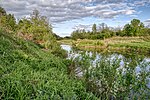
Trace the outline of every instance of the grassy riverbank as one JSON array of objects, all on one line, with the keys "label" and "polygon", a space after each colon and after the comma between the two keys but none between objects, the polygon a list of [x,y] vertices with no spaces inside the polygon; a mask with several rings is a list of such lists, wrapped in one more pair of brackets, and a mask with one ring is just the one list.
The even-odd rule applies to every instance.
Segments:
[{"label": "grassy riverbank", "polygon": [[72,45],[74,43],[72,42],[76,42],[74,40],[70,39],[65,39],[57,41],[57,42],[61,44],[65,44]]},{"label": "grassy riverbank", "polygon": [[89,50],[104,51],[108,50],[113,51],[124,51],[128,52],[133,51],[140,53],[150,53],[150,37],[111,37],[113,38],[109,38],[104,40],[95,40],[81,39],[75,40],[77,41],[71,40],[66,40],[58,41],[65,44],[71,44],[79,49],[84,50]]},{"label": "grassy riverbank", "polygon": [[77,99],[88,99],[92,98],[92,94],[87,93],[83,83],[81,81],[71,78],[68,77],[67,72],[67,67],[65,62],[66,61],[61,58],[59,58],[55,56],[49,52],[42,49],[32,42],[21,39],[12,35],[12,34],[4,32],[0,32],[0,99],[5,100],[12,99],[10,100],[15,100],[36,99],[40,100],[47,99],[54,99],[52,100],[58,99],[69,99],[71,100],[72,98]]}]

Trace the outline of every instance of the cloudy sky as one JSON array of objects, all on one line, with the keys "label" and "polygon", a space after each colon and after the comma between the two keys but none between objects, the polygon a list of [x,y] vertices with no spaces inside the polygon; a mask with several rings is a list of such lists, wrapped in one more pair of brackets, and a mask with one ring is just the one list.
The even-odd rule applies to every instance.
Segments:
[{"label": "cloudy sky", "polygon": [[7,12],[10,13],[14,14],[17,19],[21,19],[22,18],[30,15],[34,9],[36,9],[40,11],[42,15],[44,15],[48,17],[50,21],[54,28],[53,29],[54,32],[61,36],[65,36],[70,35],[73,30],[79,28],[89,28],[94,23],[98,24],[103,23],[107,23],[108,26],[116,27],[120,26],[121,27],[127,23],[134,18],[138,18],[139,19],[146,24],[150,24],[150,0],[0,0],[0,6],[1,6],[6,9]]}]

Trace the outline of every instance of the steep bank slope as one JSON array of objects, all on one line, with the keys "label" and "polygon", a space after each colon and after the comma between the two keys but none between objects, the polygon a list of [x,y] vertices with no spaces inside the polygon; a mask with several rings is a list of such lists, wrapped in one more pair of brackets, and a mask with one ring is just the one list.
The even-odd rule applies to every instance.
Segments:
[{"label": "steep bank slope", "polygon": [[79,81],[68,78],[67,74],[67,68],[65,64],[64,65],[63,60],[47,52],[42,50],[35,44],[29,41],[26,41],[13,36],[11,34],[0,31],[0,99],[24,100],[27,99],[36,99],[40,100],[45,99],[73,99],[71,98],[78,99],[89,99],[88,96],[91,97],[85,90],[83,84]]}]

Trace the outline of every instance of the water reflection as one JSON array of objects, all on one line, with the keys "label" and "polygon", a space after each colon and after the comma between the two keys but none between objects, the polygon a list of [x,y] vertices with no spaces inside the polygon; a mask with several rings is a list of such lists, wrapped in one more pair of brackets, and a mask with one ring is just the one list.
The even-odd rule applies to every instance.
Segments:
[{"label": "water reflection", "polygon": [[[135,67],[135,65],[137,66],[136,71],[137,72],[141,71],[140,70],[139,65],[144,64],[142,63],[148,62],[146,63],[150,62],[150,58],[148,57],[136,55],[132,54],[133,55],[129,54],[124,54],[114,53],[110,53],[106,52],[108,53],[104,53],[96,52],[86,51],[85,53],[91,57],[94,57],[94,62],[98,60],[102,60],[101,59],[104,55],[107,59],[112,61],[112,60],[116,59],[116,58],[121,60],[120,62],[120,66],[124,66],[124,62],[126,62],[128,64],[132,62],[132,63],[135,62],[134,65]],[[70,58],[79,56],[81,52],[84,52],[82,51],[71,48],[73,47],[69,45],[61,45],[62,48],[68,52],[68,59]],[[147,67],[147,70],[149,70],[150,68],[149,64]]]},{"label": "water reflection", "polygon": [[[140,75],[140,73],[144,72],[149,73],[150,71],[150,59],[149,57],[141,56],[133,54],[124,54],[112,53],[108,53],[94,52],[86,51],[85,54],[91,57],[91,61],[88,62],[92,63],[92,67],[96,67],[96,63],[100,61],[104,58],[107,58],[105,59],[110,61],[110,63],[111,63],[118,59],[120,60],[120,66],[117,70],[122,69],[122,73],[125,72],[127,72],[128,68],[124,68],[124,66],[130,66],[130,69],[134,70],[136,75]],[[65,49],[68,53],[68,59],[75,58],[79,56],[81,56],[81,54],[83,51],[78,50],[74,49],[69,45],[61,45],[63,49]],[[82,76],[83,73],[80,68],[75,69],[81,73],[77,73],[80,75],[78,76]],[[150,82],[148,82],[147,86],[150,88]],[[150,79],[149,77],[148,77],[147,78],[149,81]]]}]

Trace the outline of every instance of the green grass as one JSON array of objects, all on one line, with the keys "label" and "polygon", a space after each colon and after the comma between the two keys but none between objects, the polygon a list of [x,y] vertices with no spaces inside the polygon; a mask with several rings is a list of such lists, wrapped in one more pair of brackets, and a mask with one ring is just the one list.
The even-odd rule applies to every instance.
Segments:
[{"label": "green grass", "polygon": [[86,39],[74,41],[72,42],[74,46],[82,50],[90,50],[88,49],[93,50],[91,49],[96,50],[105,50],[110,49],[115,51],[115,49],[118,50],[118,48],[121,49],[129,49],[129,47],[132,51],[132,49],[136,50],[135,49],[139,50],[136,52],[140,51],[144,51],[143,50],[147,52],[145,53],[149,53],[150,49],[150,42],[149,37],[111,37],[113,38],[109,38],[104,40],[90,40]]},{"label": "green grass", "polygon": [[82,47],[83,46],[102,46],[104,43],[102,41],[94,40],[81,40],[77,42],[77,45]]},{"label": "green grass", "polygon": [[126,50],[124,51],[130,51],[133,52],[131,51],[137,52],[141,54],[149,54],[150,52],[150,41],[147,41],[144,37],[138,38],[140,37],[135,38],[137,37],[127,37],[129,38],[125,37],[127,38],[118,38],[111,40],[111,43],[110,40],[108,44],[110,48],[114,50],[115,48],[124,49]]},{"label": "green grass", "polygon": [[116,47],[114,46],[119,47],[133,47],[137,48],[135,47],[139,48],[143,48],[150,49],[150,42],[148,42],[144,41],[146,42],[141,42],[127,43],[122,43],[118,44],[120,43],[112,45],[112,46]]},{"label": "green grass", "polygon": [[71,45],[72,44],[74,40],[69,39],[63,40],[65,39],[57,41],[58,43]]},{"label": "green grass", "polygon": [[11,34],[4,32],[1,31],[0,34],[0,99],[5,100],[25,100],[34,99],[38,100],[51,99],[55,100],[62,99],[70,100],[73,99],[91,99],[95,97],[91,94],[86,92],[84,85],[81,81],[74,79],[68,77],[67,72],[67,68],[65,64],[64,63],[65,60],[56,57],[50,53],[47,52],[42,50],[35,44],[29,41],[25,41],[16,37],[11,35]]}]

